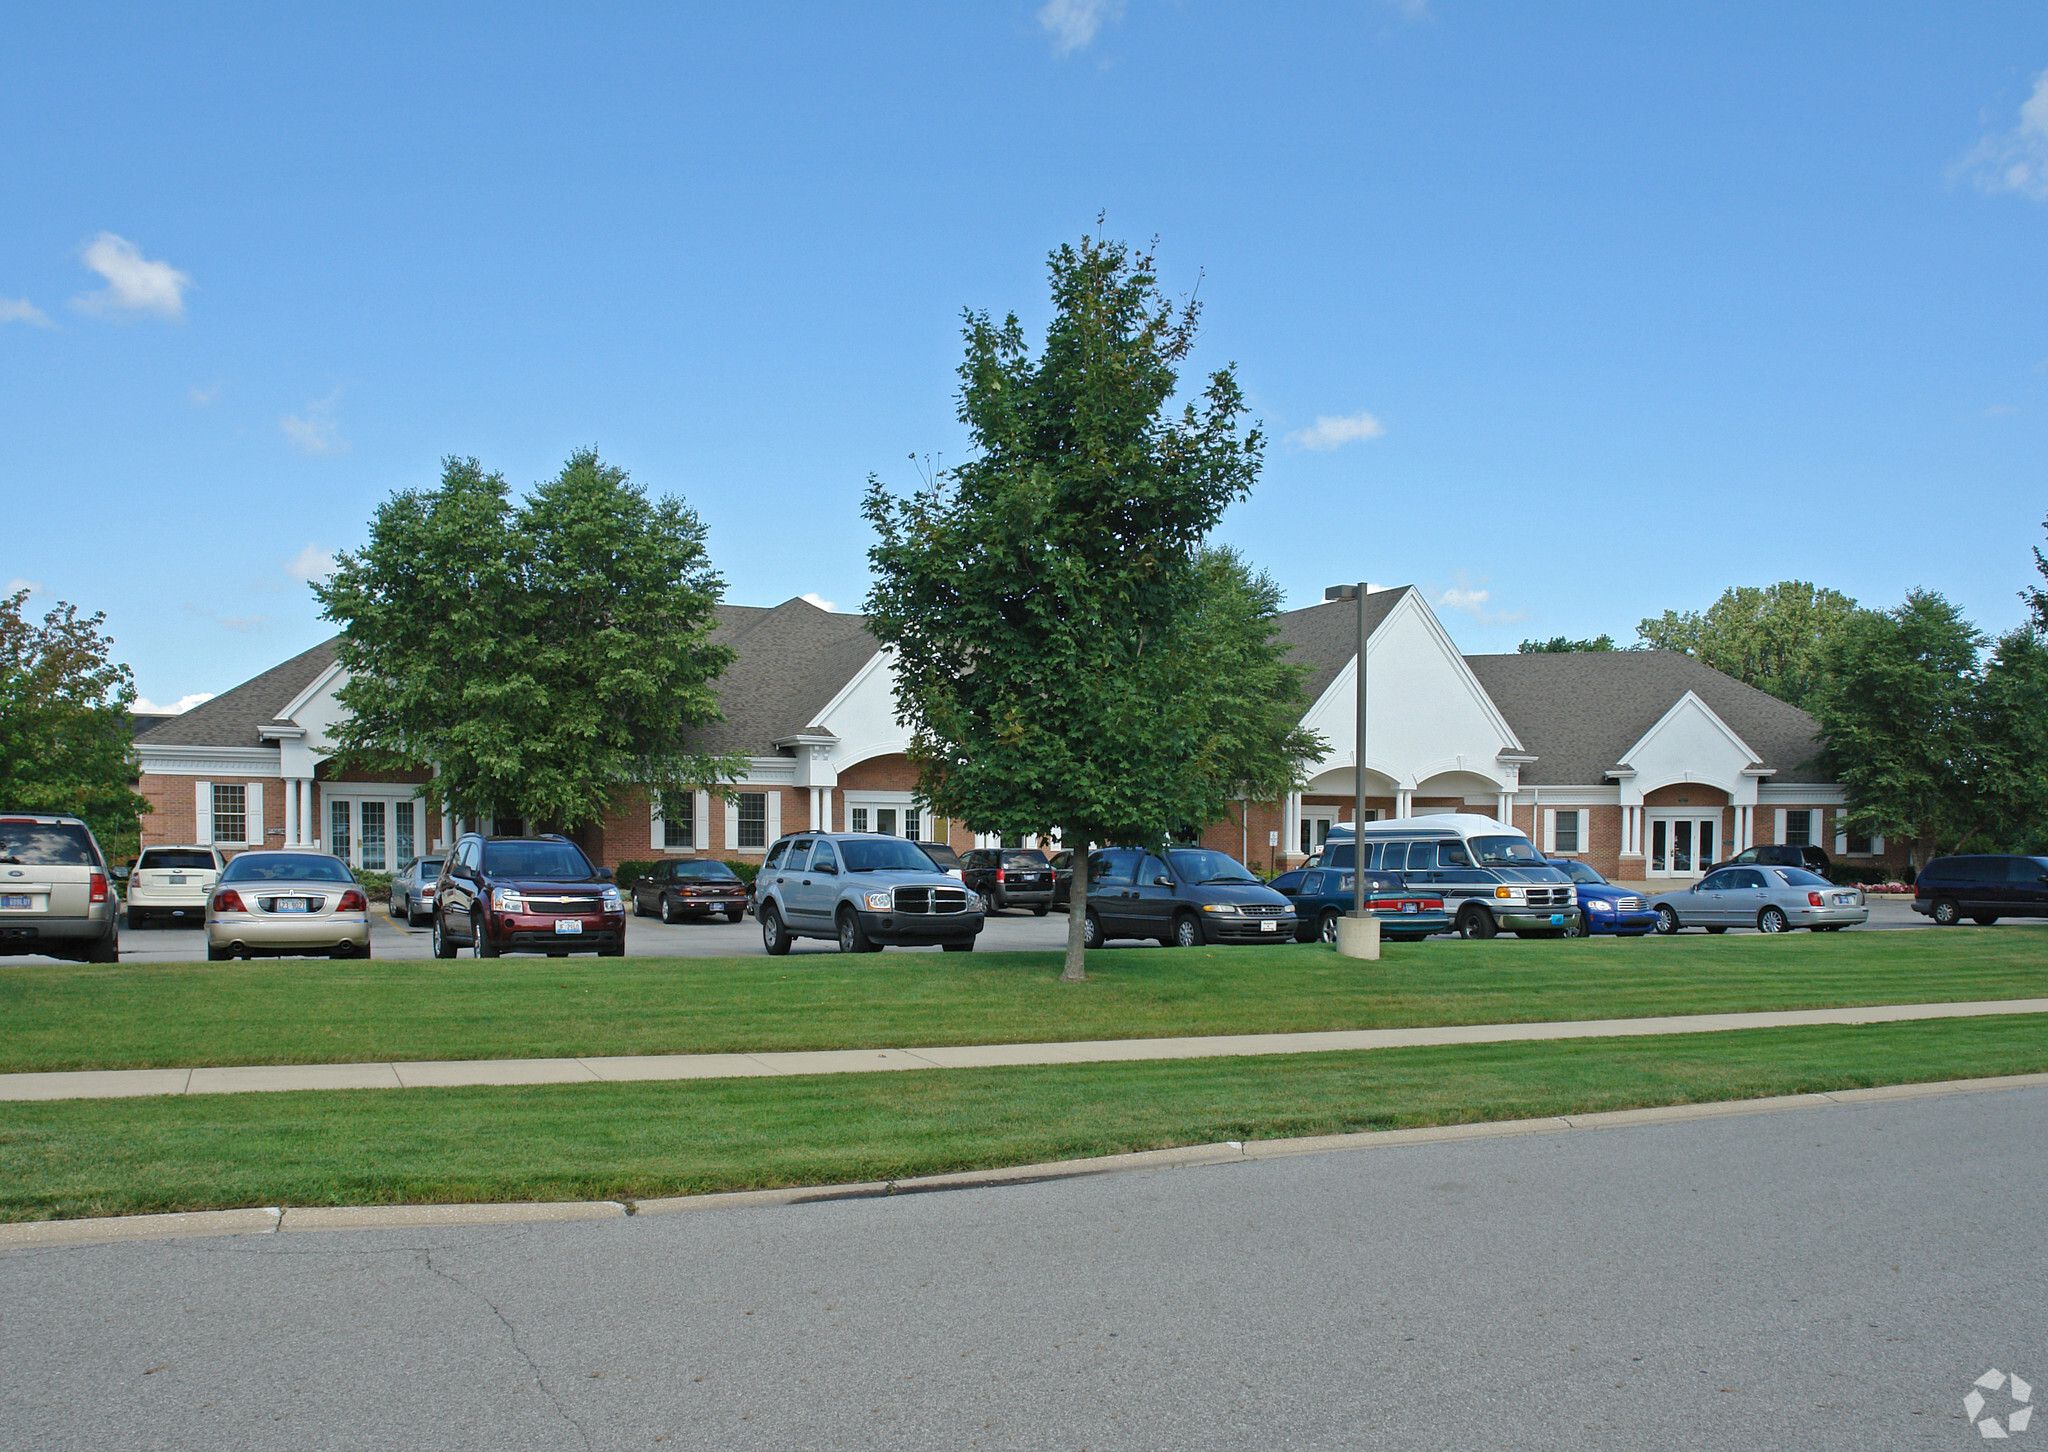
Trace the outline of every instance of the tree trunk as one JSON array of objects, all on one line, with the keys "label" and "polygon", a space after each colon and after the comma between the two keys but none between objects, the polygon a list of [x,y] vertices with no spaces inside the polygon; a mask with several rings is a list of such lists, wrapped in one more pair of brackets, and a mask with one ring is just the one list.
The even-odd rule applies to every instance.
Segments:
[{"label": "tree trunk", "polygon": [[1070,886],[1070,904],[1066,951],[1062,982],[1076,982],[1085,981],[1084,929],[1087,906],[1087,868],[1088,842],[1082,829],[1070,825],[1065,832],[1066,844],[1073,852]]}]

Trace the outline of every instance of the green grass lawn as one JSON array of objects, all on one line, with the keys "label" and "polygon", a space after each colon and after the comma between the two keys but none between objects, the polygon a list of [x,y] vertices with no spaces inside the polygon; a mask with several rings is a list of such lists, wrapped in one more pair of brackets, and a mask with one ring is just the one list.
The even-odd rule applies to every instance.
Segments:
[{"label": "green grass lawn", "polygon": [[795,955],[788,958],[355,962],[284,960],[232,964],[0,965],[0,1071],[715,1052],[1019,1042],[1532,1021],[2048,996],[2048,959],[2040,933],[1963,928],[1937,931],[1635,940],[1435,942],[1391,946],[1377,965],[1345,960],[1318,944],[1185,950],[1123,949],[1091,954],[1087,984],[1060,984],[1058,953]]},{"label": "green grass lawn", "polygon": [[245,1206],[647,1197],[704,1191],[869,1180],[1198,1143],[1524,1117],[2048,1070],[2048,1014],[1990,1018],[1296,1056],[646,1084],[230,1095],[0,1104],[0,1219],[28,1219]]}]

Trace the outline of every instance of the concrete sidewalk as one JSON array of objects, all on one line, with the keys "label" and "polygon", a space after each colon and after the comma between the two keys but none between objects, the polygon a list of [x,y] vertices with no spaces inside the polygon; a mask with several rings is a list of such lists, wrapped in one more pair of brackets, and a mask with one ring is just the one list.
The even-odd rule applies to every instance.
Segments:
[{"label": "concrete sidewalk", "polygon": [[86,1071],[0,1075],[0,1101],[351,1089],[380,1089],[683,1080],[1271,1055],[1831,1025],[1856,1025],[1947,1018],[2048,1013],[2048,997],[1999,1001],[1897,1005],[1583,1021],[1437,1026],[1393,1029],[967,1046],[680,1055]]}]

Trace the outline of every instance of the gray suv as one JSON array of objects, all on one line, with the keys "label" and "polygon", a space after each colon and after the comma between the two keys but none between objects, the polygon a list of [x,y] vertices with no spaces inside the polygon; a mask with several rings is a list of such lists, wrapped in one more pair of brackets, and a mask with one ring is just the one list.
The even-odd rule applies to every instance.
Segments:
[{"label": "gray suv", "polygon": [[117,962],[119,900],[106,861],[88,826],[76,817],[52,814],[0,813],[0,955],[36,954],[96,963]]},{"label": "gray suv", "polygon": [[971,952],[984,923],[985,904],[978,894],[941,870],[913,841],[882,835],[808,832],[784,835],[771,846],[755,882],[755,905],[767,953],[785,955],[798,937],[836,940],[842,953],[874,952],[885,946],[942,946],[946,952]]}]

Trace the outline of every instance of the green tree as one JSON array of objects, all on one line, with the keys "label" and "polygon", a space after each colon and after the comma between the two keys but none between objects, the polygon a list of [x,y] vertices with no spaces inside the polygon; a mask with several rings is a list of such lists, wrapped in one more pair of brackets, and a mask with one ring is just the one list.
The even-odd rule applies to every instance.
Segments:
[{"label": "green tree", "polygon": [[132,848],[138,836],[138,816],[153,809],[131,786],[137,774],[129,712],[136,694],[129,666],[111,659],[112,639],[102,633],[103,612],[80,618],[76,607],[60,601],[36,626],[23,613],[30,591],[22,589],[0,598],[0,809],[73,814],[85,819],[105,848],[119,855]]},{"label": "green tree", "polygon": [[1852,828],[1913,842],[1913,860],[1922,864],[1965,830],[1965,818],[1978,810],[1970,801],[1980,769],[1976,731],[1979,711],[1977,665],[1984,637],[1940,594],[1915,590],[1893,611],[1855,610],[1827,639],[1820,661],[1822,676],[1808,703],[1826,738],[1822,761],[1848,791]]},{"label": "green tree", "polygon": [[[2043,585],[2026,587],[2020,593],[2020,597],[2028,606],[2032,614],[2032,626],[2038,632],[2048,633],[2048,557],[2038,545],[2033,550],[2036,569],[2043,581]],[[2048,530],[2048,518],[2043,519],[2043,528]]]},{"label": "green tree", "polygon": [[1954,840],[1958,846],[1978,836],[1992,849],[2039,852],[2048,846],[2048,639],[2031,626],[2021,626],[1999,638],[1975,688],[1969,729],[1973,760],[1971,788],[1960,805],[1962,820]]},{"label": "green tree", "polygon": [[1590,639],[1573,639],[1562,635],[1543,640],[1530,639],[1522,641],[1517,650],[1522,654],[1545,653],[1608,652],[1618,649],[1611,634],[1604,634]]},{"label": "green tree", "polygon": [[1263,453],[1258,430],[1239,431],[1245,404],[1230,367],[1211,373],[1199,400],[1169,408],[1198,324],[1196,304],[1173,305],[1159,289],[1152,259],[1117,243],[1086,237],[1049,257],[1054,316],[1035,359],[1014,314],[998,325],[985,313],[967,313],[958,410],[977,452],[906,499],[871,478],[865,509],[877,532],[869,628],[896,653],[898,713],[911,730],[922,795],[935,812],[1004,835],[1058,831],[1076,852],[1065,978],[1082,978],[1089,842],[1158,842],[1175,828],[1222,819],[1235,790],[1269,795],[1291,783],[1317,744],[1294,728],[1303,705],[1300,677],[1272,638],[1277,592],[1233,555],[1202,547],[1227,505],[1250,493]]},{"label": "green tree", "polygon": [[1667,612],[1639,623],[1638,636],[1644,646],[1682,651],[1729,675],[1803,707],[1819,682],[1821,656],[1828,644],[1858,609],[1854,600],[1838,592],[1795,579],[1764,588],[1730,587],[1706,612]]},{"label": "green tree", "polygon": [[470,459],[448,458],[438,490],[399,492],[379,508],[364,549],[343,555],[316,594],[342,632],[336,653],[351,675],[339,696],[351,715],[338,730],[341,761],[372,769],[431,764],[438,769],[429,797],[461,817],[515,814],[528,821],[571,830],[598,819],[621,784],[645,784],[660,797],[730,784],[745,763],[692,748],[689,730],[720,719],[713,683],[733,654],[709,639],[723,585],[708,558],[701,521],[676,497],[653,499],[587,448],[515,506],[505,480]]}]

